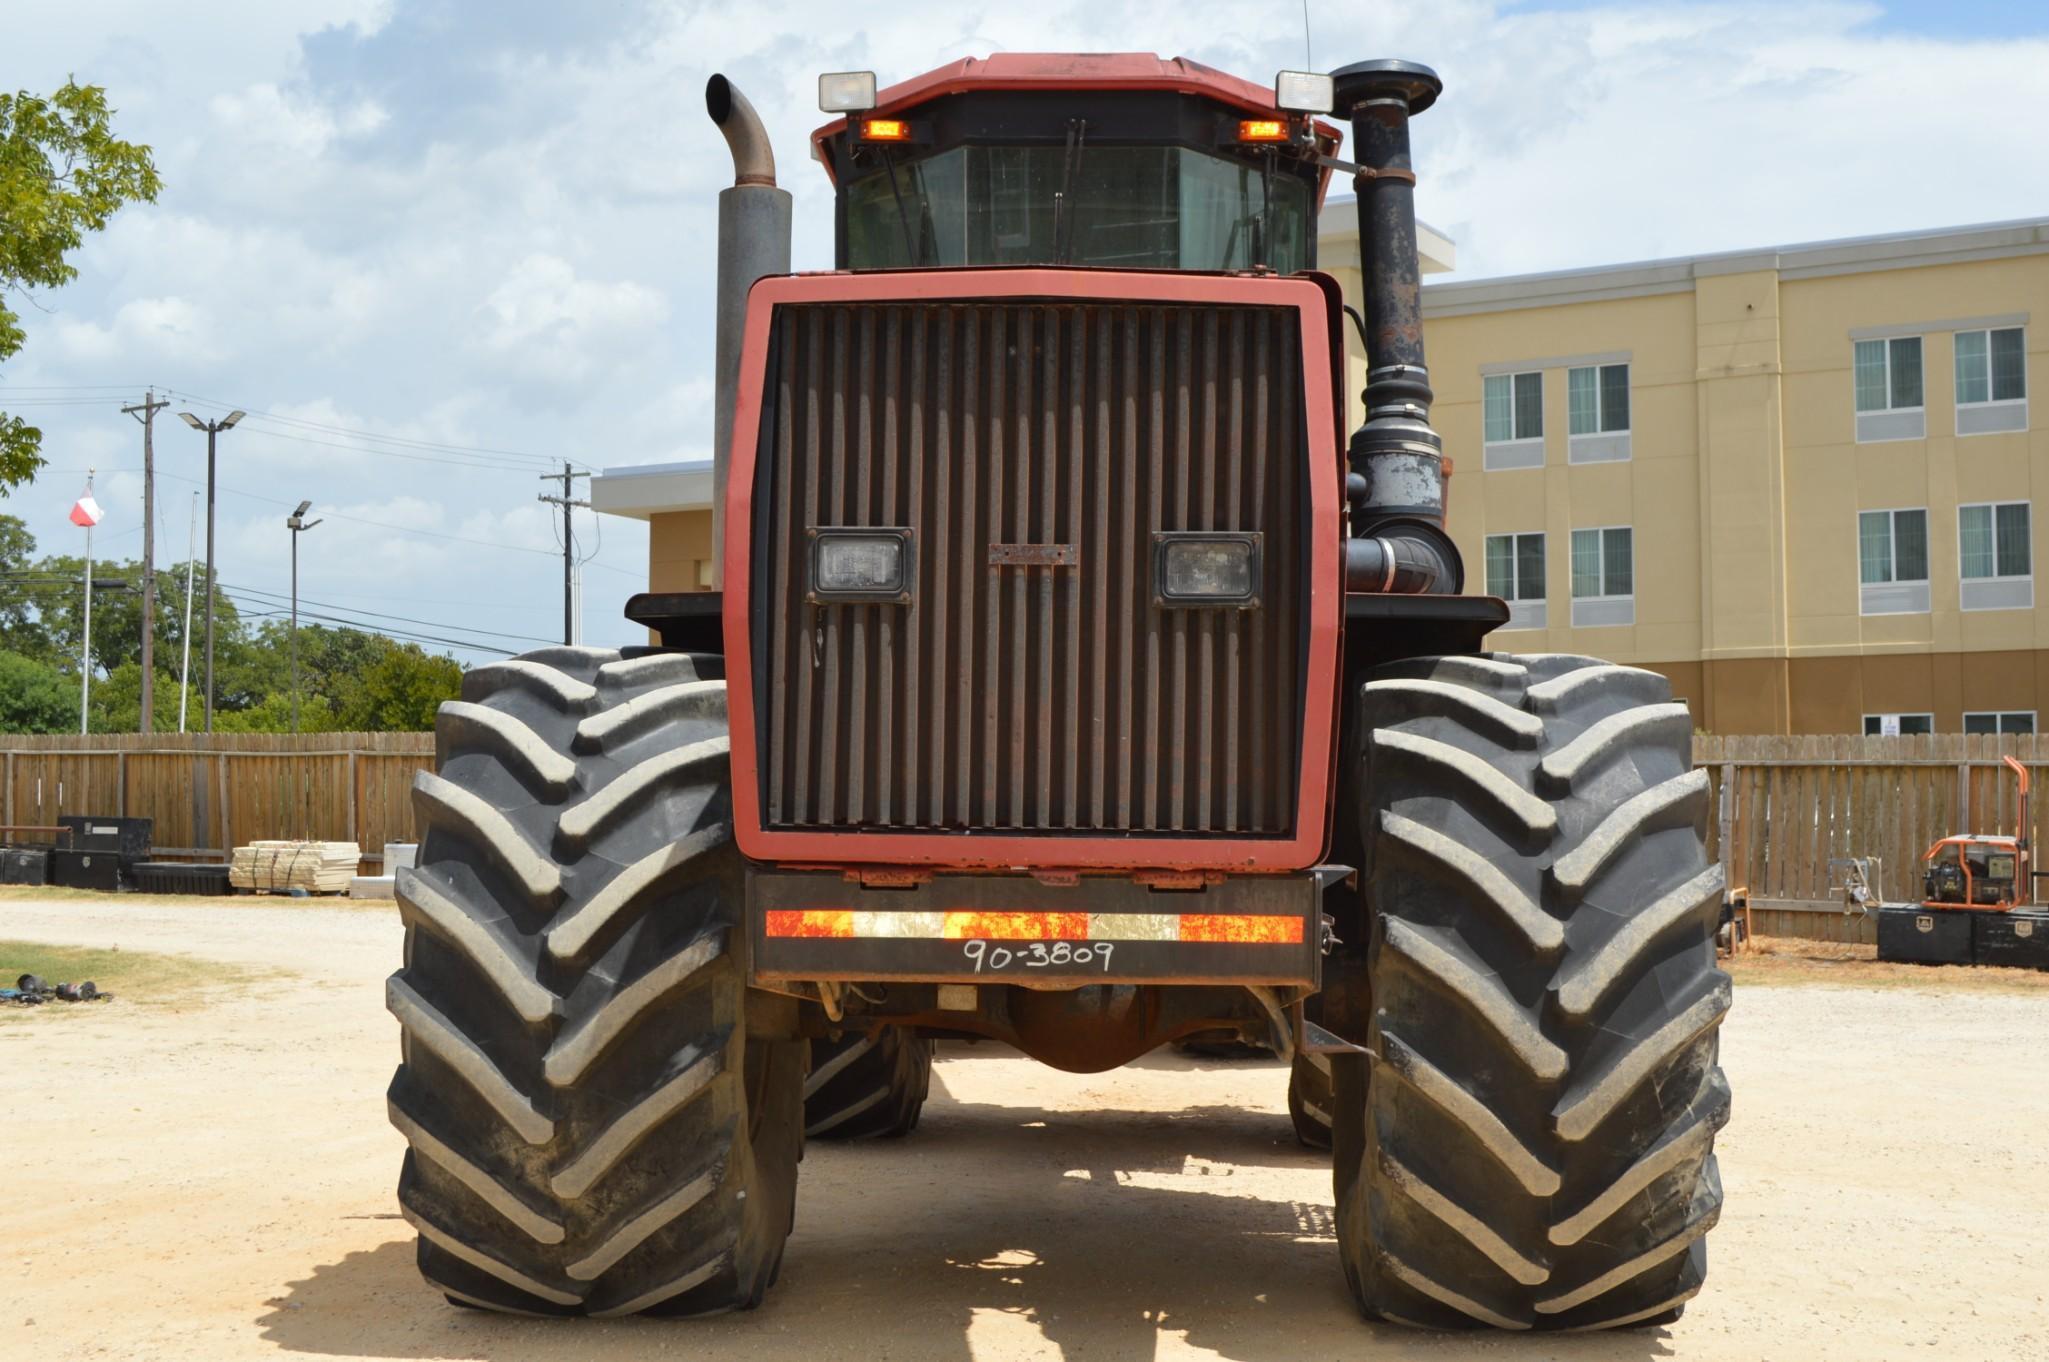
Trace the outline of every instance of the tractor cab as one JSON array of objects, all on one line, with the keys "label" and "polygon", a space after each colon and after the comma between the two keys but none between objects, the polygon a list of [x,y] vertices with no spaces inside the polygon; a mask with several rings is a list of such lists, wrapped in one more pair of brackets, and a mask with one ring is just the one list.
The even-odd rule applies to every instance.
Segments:
[{"label": "tractor cab", "polygon": [[834,73],[820,79],[821,106],[847,114],[813,134],[814,152],[836,184],[836,263],[843,270],[1061,266],[1146,270],[1295,273],[1315,265],[1315,220],[1340,134],[1326,122],[1279,107],[1275,90],[1188,61],[1141,54],[1072,55],[1002,54],[955,63],[877,93],[872,72]]}]

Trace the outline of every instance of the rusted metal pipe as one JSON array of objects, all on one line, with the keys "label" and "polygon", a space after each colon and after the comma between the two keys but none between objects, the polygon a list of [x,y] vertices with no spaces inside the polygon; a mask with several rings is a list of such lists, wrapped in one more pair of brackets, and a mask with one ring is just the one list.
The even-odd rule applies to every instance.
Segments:
[{"label": "rusted metal pipe", "polygon": [[726,138],[734,163],[736,185],[776,186],[772,148],[764,124],[749,101],[725,76],[716,74],[707,81],[706,96],[708,113]]},{"label": "rusted metal pipe", "polygon": [[734,160],[735,184],[719,194],[717,264],[713,470],[713,586],[722,582],[726,487],[749,289],[762,277],[790,272],[792,196],[776,186],[773,155],[765,127],[749,101],[724,75],[713,75],[706,88],[707,112],[725,137]]},{"label": "rusted metal pipe", "polygon": [[1347,589],[1455,593],[1462,586],[1462,563],[1445,533],[1442,442],[1428,419],[1433,394],[1425,362],[1409,119],[1432,104],[1443,85],[1431,68],[1395,59],[1355,63],[1334,73],[1337,112],[1352,121],[1367,347],[1366,422],[1350,440],[1348,488],[1353,491],[1353,534],[1369,543],[1348,550]]}]

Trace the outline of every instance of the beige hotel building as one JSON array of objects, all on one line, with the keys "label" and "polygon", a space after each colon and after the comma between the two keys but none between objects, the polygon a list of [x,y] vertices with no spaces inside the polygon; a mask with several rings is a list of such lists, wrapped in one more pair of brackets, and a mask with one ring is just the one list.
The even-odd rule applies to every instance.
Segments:
[{"label": "beige hotel building", "polygon": [[[2049,317],[2049,218],[1501,278],[1425,283],[1424,305],[1436,424],[1454,461],[1449,526],[1468,564],[1468,588],[1508,599],[1513,618],[1491,643],[1507,651],[1589,653],[1665,672],[1704,730],[1720,733],[2026,732],[2049,720],[2049,620],[2033,579],[2043,540],[2032,502],[2038,477],[2049,491],[2049,423],[2029,403],[2049,375],[2038,318]],[[676,464],[610,470],[592,483],[596,509],[649,520],[651,590],[686,590],[709,583],[709,466]],[[1357,233],[1350,200],[1332,200],[1321,217],[1320,260],[1357,296]],[[1426,274],[1450,272],[1453,244],[1425,230]]]}]

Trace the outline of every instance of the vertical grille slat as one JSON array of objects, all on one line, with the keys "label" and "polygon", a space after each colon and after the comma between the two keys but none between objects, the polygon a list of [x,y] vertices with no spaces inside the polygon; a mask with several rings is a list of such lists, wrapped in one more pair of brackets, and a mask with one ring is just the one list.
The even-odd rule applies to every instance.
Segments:
[{"label": "vertical grille slat", "polygon": [[[1307,469],[1297,321],[1292,309],[1181,303],[1024,301],[793,303],[777,309],[756,501],[766,639],[756,691],[765,824],[769,829],[1284,835],[1293,832],[1307,616],[1302,561]],[[1155,530],[1257,530],[1264,539],[1261,603],[1250,611],[1166,609],[1155,599]],[[907,528],[912,540],[911,601],[831,605],[807,600],[813,532],[838,527]],[[1027,562],[996,561],[992,545],[1025,545]]]}]

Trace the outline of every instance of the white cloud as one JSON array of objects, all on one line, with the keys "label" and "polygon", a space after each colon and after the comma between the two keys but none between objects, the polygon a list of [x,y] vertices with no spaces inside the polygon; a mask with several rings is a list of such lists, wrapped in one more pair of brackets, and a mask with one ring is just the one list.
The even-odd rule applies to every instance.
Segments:
[{"label": "white cloud", "polygon": [[640,334],[666,317],[666,301],[651,289],[629,281],[606,282],[580,278],[571,263],[551,254],[535,253],[520,260],[484,301],[488,324],[483,339],[489,349],[554,382],[574,382],[585,377],[600,356],[596,352],[640,343]]}]

